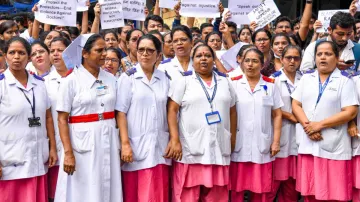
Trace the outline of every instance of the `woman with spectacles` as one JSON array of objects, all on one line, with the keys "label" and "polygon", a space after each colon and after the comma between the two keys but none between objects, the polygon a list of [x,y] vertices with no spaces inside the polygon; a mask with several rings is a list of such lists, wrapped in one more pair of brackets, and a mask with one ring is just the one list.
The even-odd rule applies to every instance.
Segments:
[{"label": "woman with spectacles", "polygon": [[263,65],[261,70],[261,74],[265,76],[269,76],[275,72],[276,72],[274,65],[274,58],[273,53],[272,53],[270,44],[272,36],[270,32],[268,30],[262,29],[258,29],[252,36],[252,40],[255,46],[263,53],[264,57],[264,65]]},{"label": "woman with spectacles", "polygon": [[106,49],[106,56],[104,65],[102,67],[104,70],[112,74],[118,79],[123,71],[118,69],[122,68],[121,67],[120,65],[121,58],[120,51],[119,53],[118,49],[112,48],[111,47]]},{"label": "woman with spectacles", "polygon": [[262,52],[257,49],[249,49],[244,54],[241,66],[245,74],[231,78],[236,94],[240,98],[236,105],[238,120],[237,118],[238,130],[236,136],[236,146],[231,156],[230,173],[230,183],[231,197],[232,201],[243,201],[244,191],[247,190],[251,192],[251,201],[262,201],[264,202],[269,201],[267,195],[272,192],[273,184],[273,163],[275,156],[280,150],[280,141],[282,118],[281,108],[283,104],[279,90],[275,85],[273,79],[261,75],[260,71],[264,64],[264,56]]},{"label": "woman with spectacles", "polygon": [[295,188],[296,182],[296,171],[297,153],[298,147],[296,143],[296,138],[295,134],[298,121],[292,112],[291,97],[292,92],[294,91],[302,76],[302,74],[299,69],[301,63],[302,51],[298,46],[289,45],[282,51],[281,60],[283,67],[280,71],[274,73],[273,76],[275,79],[275,85],[279,88],[281,97],[284,105],[281,109],[282,113],[282,126],[280,142],[280,151],[276,156],[274,163],[274,179],[273,192],[269,195],[272,202],[275,198],[276,194],[278,194],[278,201],[298,201],[298,193]]},{"label": "woman with spectacles", "polygon": [[230,155],[235,145],[236,127],[236,120],[237,118],[235,105],[237,101],[236,95],[232,86],[228,79],[214,71],[213,67],[215,54],[211,47],[207,45],[199,45],[194,50],[192,57],[195,72],[189,72],[177,80],[173,81],[169,94],[168,111],[168,119],[170,135],[171,138],[170,143],[176,147],[180,146],[180,152],[170,152],[170,157],[176,157],[173,163],[172,186],[173,190],[172,199],[173,202],[189,201],[205,201],[228,202],[229,198],[228,192]]},{"label": "woman with spectacles", "polygon": [[274,35],[271,41],[271,47],[274,54],[274,66],[276,71],[280,71],[282,69],[283,65],[280,59],[283,51],[285,47],[291,44],[291,42],[288,36],[283,33],[279,33],[279,34]]},{"label": "woman with spectacles", "polygon": [[354,82],[349,78],[347,74],[343,73],[336,67],[339,60],[339,52],[335,43],[328,41],[322,41],[315,45],[315,61],[317,69],[303,76],[292,94],[292,109],[295,116],[302,126],[296,127],[296,139],[299,145],[297,167],[296,189],[304,196],[305,201],[330,201],[334,200],[339,201],[348,201],[352,200],[352,167],[351,160],[352,156],[351,135],[358,135],[348,133],[348,122],[354,119],[357,115],[359,103]]},{"label": "woman with spectacles", "polygon": [[104,40],[100,34],[86,34],[81,35],[70,44],[62,54],[63,58],[70,59],[75,68],[67,74],[66,78],[62,78],[58,93],[56,108],[58,115],[58,124],[60,136],[63,146],[63,156],[60,161],[60,166],[58,179],[55,196],[55,202],[61,201],[74,202],[84,201],[89,202],[97,202],[102,201],[115,202],[122,201],[122,191],[120,161],[120,146],[119,133],[116,127],[115,113],[116,95],[117,86],[115,77],[101,68],[104,64],[106,56],[106,45]]},{"label": "woman with spectacles", "polygon": [[138,64],[137,55],[137,42],[140,37],[144,35],[144,34],[141,30],[137,29],[133,29],[129,31],[126,36],[126,43],[129,53],[127,57],[121,59],[121,65],[123,68],[123,70],[124,72],[130,69],[136,65]]},{"label": "woman with spectacles", "polygon": [[45,77],[46,76],[50,73],[52,66],[50,59],[50,53],[48,48],[43,42],[39,41],[35,41],[31,46],[31,63],[28,64],[27,69],[32,72],[33,72],[41,77]]},{"label": "woman with spectacles", "polygon": [[[167,151],[173,147],[169,141],[169,135],[166,114],[167,98],[169,87],[169,80],[165,73],[155,68],[156,63],[161,57],[161,50],[162,44],[155,36],[148,34],[141,37],[138,42],[137,49],[137,58],[139,62],[136,66],[122,74],[117,83],[118,87],[116,107],[117,115],[117,122],[120,130],[121,148],[121,159],[124,163],[122,167],[124,202],[132,202],[136,201],[143,202],[151,201],[162,202],[169,202],[169,174],[172,155],[167,155]],[[182,149],[178,146],[176,152]]]},{"label": "woman with spectacles", "polygon": [[19,31],[18,25],[13,21],[11,20],[7,20],[9,21],[2,22],[0,25],[0,39],[6,42],[7,41],[16,36],[19,36],[20,32]]},{"label": "woman with spectacles", "polygon": [[120,50],[121,56],[121,58],[127,57],[129,53],[126,42],[126,37],[128,32],[134,28],[131,25],[127,24],[123,27],[120,27],[118,30],[118,37],[119,41],[118,45]]}]

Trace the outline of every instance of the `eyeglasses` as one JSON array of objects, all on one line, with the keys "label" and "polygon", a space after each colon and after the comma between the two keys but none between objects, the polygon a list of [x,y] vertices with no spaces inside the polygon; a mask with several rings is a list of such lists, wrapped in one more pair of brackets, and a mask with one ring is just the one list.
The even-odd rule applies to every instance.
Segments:
[{"label": "eyeglasses", "polygon": [[47,51],[43,50],[38,50],[34,51],[31,55],[31,57],[35,57],[39,54],[40,55],[42,55]]},{"label": "eyeglasses", "polygon": [[112,58],[105,58],[105,63],[111,62],[112,63],[117,63],[120,61],[118,59]]},{"label": "eyeglasses", "polygon": [[298,62],[302,59],[298,56],[286,56],[284,57],[287,61],[291,62],[289,61],[295,60],[293,61]]},{"label": "eyeglasses", "polygon": [[269,38],[262,38],[254,40],[259,43],[266,42],[270,40]]},{"label": "eyeglasses", "polygon": [[249,64],[250,62],[255,64],[259,64],[261,62],[259,60],[255,59],[248,59],[248,58],[244,60],[244,63]]},{"label": "eyeglasses", "polygon": [[184,43],[188,41],[188,38],[181,38],[179,39],[173,40],[173,44],[175,44],[180,43],[178,42]]},{"label": "eyeglasses", "polygon": [[146,52],[150,55],[152,55],[156,50],[155,49],[147,48],[139,48],[137,51],[140,55],[144,54]]}]

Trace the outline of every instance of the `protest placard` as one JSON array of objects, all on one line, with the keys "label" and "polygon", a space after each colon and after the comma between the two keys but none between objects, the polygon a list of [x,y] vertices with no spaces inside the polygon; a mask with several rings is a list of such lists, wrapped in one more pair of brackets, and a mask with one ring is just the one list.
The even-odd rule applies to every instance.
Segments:
[{"label": "protest placard", "polygon": [[326,33],[328,32],[328,28],[330,24],[331,17],[337,12],[341,11],[342,12],[349,12],[349,10],[320,10],[318,14],[318,20],[321,21],[322,25],[323,26],[315,31],[318,33]]},{"label": "protest placard", "polygon": [[249,17],[250,22],[254,21],[256,22],[258,26],[257,26],[256,30],[260,29],[264,27],[269,23],[276,19],[277,17],[281,15],[281,14],[277,6],[273,0],[266,0],[248,14],[248,19]]},{"label": "protest placard", "polygon": [[38,4],[38,10],[35,14],[35,18],[40,22],[52,25],[67,26],[76,26],[76,7],[77,1],[61,0],[40,0]]},{"label": "protest placard", "polygon": [[179,1],[180,0],[160,0],[159,5],[160,8],[166,8],[173,9],[175,6]]},{"label": "protest placard", "polygon": [[123,0],[123,9],[124,17],[125,19],[134,20],[145,21],[145,15],[144,11],[146,4],[145,0]]},{"label": "protest placard", "polygon": [[123,12],[122,1],[120,0],[99,0],[99,2],[101,6],[101,18],[100,16],[101,21],[101,25],[102,29],[108,29],[122,27],[124,26],[124,17]]},{"label": "protest placard", "polygon": [[223,64],[227,71],[231,71],[237,67],[238,66],[237,61],[237,55],[240,49],[243,45],[246,45],[246,43],[238,42],[238,43],[233,46],[233,47],[228,50],[223,54],[222,53],[221,59],[223,63]]},{"label": "protest placard", "polygon": [[219,6],[219,4],[220,0],[196,0],[196,2],[193,1],[195,0],[182,0],[181,3],[180,15],[188,17],[200,17],[209,18],[220,17]]},{"label": "protest placard", "polygon": [[88,6],[86,4],[88,0],[77,0],[77,11],[80,12],[86,11],[88,10]]},{"label": "protest placard", "polygon": [[360,11],[360,1],[359,1],[354,5],[357,7],[357,11]]},{"label": "protest placard", "polygon": [[245,24],[250,24],[250,21],[248,17],[247,16],[250,12],[260,5],[262,1],[260,0],[241,0],[243,1],[235,0],[229,0],[228,7],[231,13],[231,18],[228,20],[237,23],[237,24],[240,28],[240,25]]}]

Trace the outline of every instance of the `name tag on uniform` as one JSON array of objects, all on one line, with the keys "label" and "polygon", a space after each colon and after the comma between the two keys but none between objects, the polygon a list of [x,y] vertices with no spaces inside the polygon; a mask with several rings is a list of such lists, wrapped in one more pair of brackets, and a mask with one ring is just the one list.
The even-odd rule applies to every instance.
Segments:
[{"label": "name tag on uniform", "polygon": [[96,90],[96,95],[99,96],[104,95],[108,93],[108,89],[107,86],[100,86],[102,87],[97,87]]},{"label": "name tag on uniform", "polygon": [[221,118],[219,112],[217,111],[213,112],[212,112],[205,114],[208,125],[210,125],[214,124],[219,123],[221,122]]},{"label": "name tag on uniform", "polygon": [[33,118],[28,118],[29,123],[29,127],[40,127],[41,125],[40,121],[40,117],[37,117]]}]

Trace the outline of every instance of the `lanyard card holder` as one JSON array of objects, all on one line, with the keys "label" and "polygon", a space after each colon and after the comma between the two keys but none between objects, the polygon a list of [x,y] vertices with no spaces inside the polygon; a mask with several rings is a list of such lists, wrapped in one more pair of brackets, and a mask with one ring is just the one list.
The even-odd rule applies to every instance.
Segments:
[{"label": "lanyard card holder", "polygon": [[220,123],[221,121],[221,117],[218,111],[213,111],[215,112],[211,112],[206,114],[205,115],[208,125],[217,124],[215,123]]},{"label": "lanyard card holder", "polygon": [[29,123],[29,127],[40,127],[41,125],[40,121],[40,117],[36,117],[32,118],[28,118]]},{"label": "lanyard card holder", "polygon": [[104,95],[108,93],[108,89],[107,86],[99,86],[101,87],[97,87],[96,90],[96,95],[99,96]]}]

